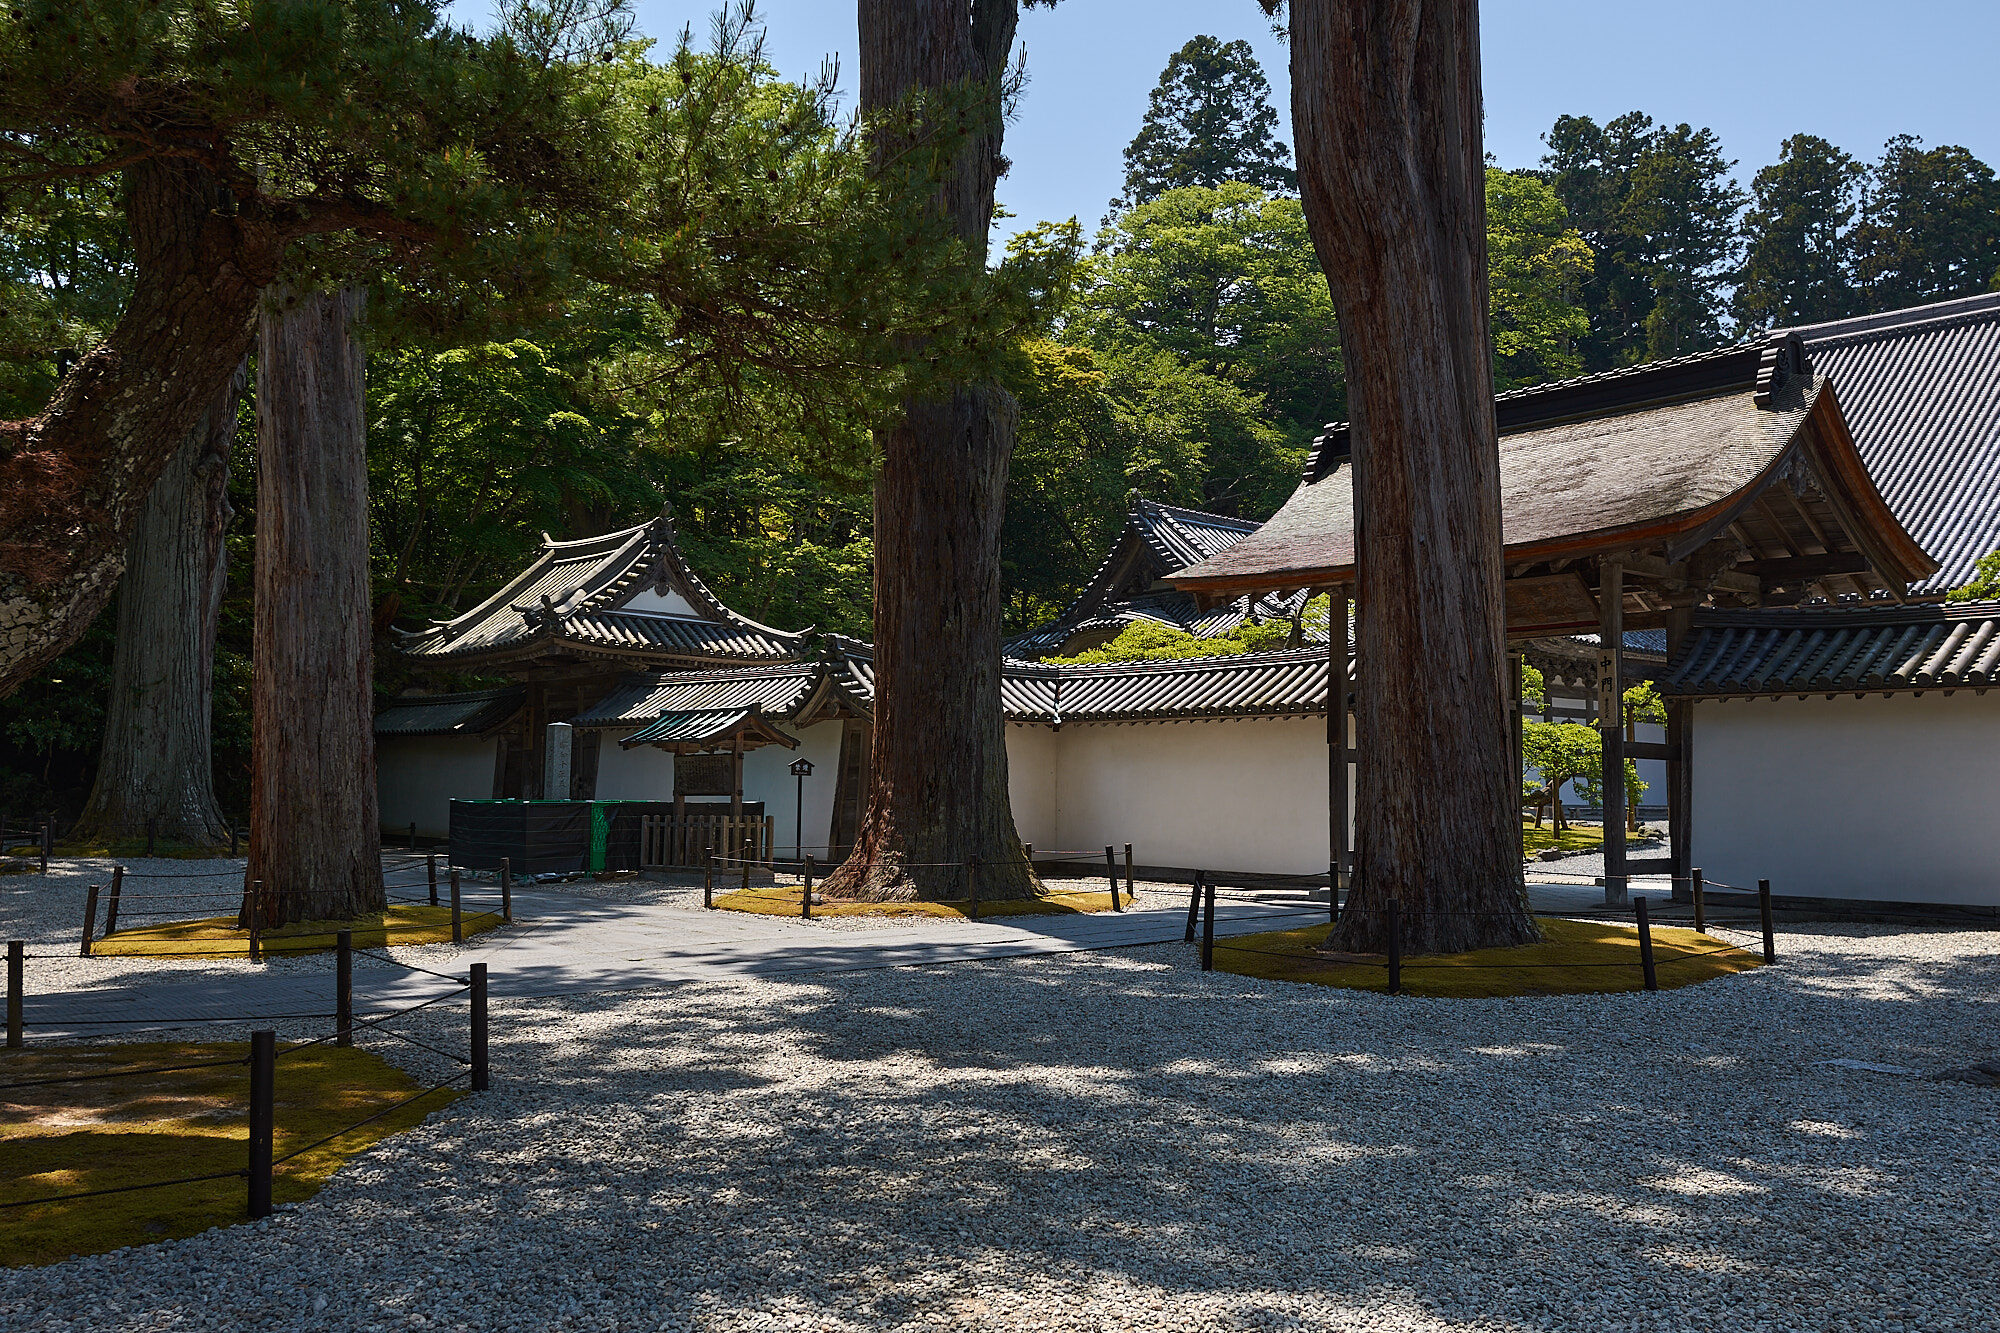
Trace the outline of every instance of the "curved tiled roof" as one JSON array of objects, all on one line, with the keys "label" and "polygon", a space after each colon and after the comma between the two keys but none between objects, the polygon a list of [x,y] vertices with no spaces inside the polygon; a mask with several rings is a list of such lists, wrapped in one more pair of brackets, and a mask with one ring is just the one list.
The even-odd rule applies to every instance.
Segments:
[{"label": "curved tiled roof", "polygon": [[[687,565],[678,548],[670,519],[663,515],[644,524],[610,534],[568,542],[545,540],[541,554],[521,573],[466,613],[421,632],[401,635],[403,652],[418,658],[504,660],[565,649],[612,654],[640,653],[703,660],[771,661],[792,658],[806,635],[777,630],[740,616],[722,604]],[[698,614],[691,617],[622,609],[633,597],[651,586],[677,591]]]},{"label": "curved tiled roof", "polygon": [[1796,329],[1811,351],[1814,365],[1831,377],[1861,457],[1893,512],[1941,568],[1914,591],[1943,591],[1966,583],[1978,558],[2000,548],[2000,292],[1976,297]]},{"label": "curved tiled roof", "polygon": [[374,716],[373,729],[375,736],[477,735],[501,724],[513,715],[525,695],[525,688],[518,685],[496,689],[448,694],[402,696],[385,703]]},{"label": "curved tiled roof", "polygon": [[2000,683],[2000,601],[1900,606],[1873,605],[1827,610],[1698,612],[1691,629],[1659,682],[1664,693],[1679,697],[1748,697],[1822,693],[1886,693],[1928,689],[1987,688]]},{"label": "curved tiled roof", "polygon": [[710,671],[635,674],[624,678],[601,700],[572,719],[572,725],[583,727],[608,727],[648,725],[667,713],[742,711],[753,707],[774,718],[788,715],[808,699],[823,670],[820,663],[806,662],[774,667],[748,667]]}]

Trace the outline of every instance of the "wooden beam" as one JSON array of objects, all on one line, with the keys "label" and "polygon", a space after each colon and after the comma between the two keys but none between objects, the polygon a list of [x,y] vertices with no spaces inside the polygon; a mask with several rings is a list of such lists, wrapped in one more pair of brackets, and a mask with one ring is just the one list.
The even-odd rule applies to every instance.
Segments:
[{"label": "wooden beam", "polygon": [[1873,567],[1866,556],[1858,552],[1830,552],[1821,554],[1750,560],[1740,563],[1736,568],[1772,582],[1807,580],[1835,575],[1866,572]]},{"label": "wooden beam", "polygon": [[1812,515],[1808,506],[1789,484],[1781,482],[1777,488],[1786,498],[1794,511],[1811,532],[1823,551],[1832,552],[1835,548],[1835,543],[1830,540],[1822,527]]},{"label": "wooden beam", "polygon": [[1601,563],[1599,580],[1600,634],[1598,697],[1598,721],[1602,750],[1601,783],[1603,818],[1603,846],[1607,905],[1622,905],[1627,897],[1624,766],[1624,733],[1622,700],[1623,610],[1623,566],[1614,560]]}]

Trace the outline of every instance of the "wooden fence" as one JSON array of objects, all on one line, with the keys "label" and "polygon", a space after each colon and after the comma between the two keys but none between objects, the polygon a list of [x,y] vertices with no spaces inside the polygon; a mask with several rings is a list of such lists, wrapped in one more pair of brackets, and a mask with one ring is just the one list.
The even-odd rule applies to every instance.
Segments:
[{"label": "wooden fence", "polygon": [[665,814],[640,817],[640,862],[642,869],[700,866],[710,849],[727,863],[747,855],[751,861],[769,861],[772,852],[774,821],[771,816],[692,814],[683,819]]}]

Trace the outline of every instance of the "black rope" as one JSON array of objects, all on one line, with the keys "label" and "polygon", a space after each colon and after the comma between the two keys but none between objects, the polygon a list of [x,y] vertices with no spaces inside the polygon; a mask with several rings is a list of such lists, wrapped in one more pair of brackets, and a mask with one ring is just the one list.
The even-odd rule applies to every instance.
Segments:
[{"label": "black rope", "polygon": [[469,1076],[469,1070],[402,1101],[383,1108],[375,1113],[340,1130],[273,1160],[272,1164],[274,1168],[371,1123],[393,1112],[455,1084]]},{"label": "black rope", "polygon": [[462,987],[470,985],[467,977],[449,975],[396,959],[388,955],[376,953],[370,950],[357,948],[352,951],[355,956],[369,958],[413,972],[420,973],[453,982]]},{"label": "black rope", "polygon": [[0,1083],[0,1090],[6,1090],[112,1079],[229,1066],[246,1066],[249,1062],[248,1057],[238,1059],[220,1060],[174,1066],[120,1070],[94,1074],[78,1075]]},{"label": "black rope", "polygon": [[0,1209],[31,1206],[129,1192],[223,1179],[248,1177],[248,1170],[235,1170],[143,1184],[117,1187],[25,1200],[0,1202]]}]

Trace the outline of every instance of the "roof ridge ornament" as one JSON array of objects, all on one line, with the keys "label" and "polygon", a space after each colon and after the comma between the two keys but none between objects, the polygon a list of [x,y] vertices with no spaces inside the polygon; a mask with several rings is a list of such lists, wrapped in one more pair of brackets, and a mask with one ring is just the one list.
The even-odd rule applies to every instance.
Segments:
[{"label": "roof ridge ornament", "polygon": [[1801,335],[1789,331],[1770,335],[1762,345],[1752,401],[1759,409],[1772,410],[1776,392],[1793,376],[1811,374],[1811,368],[1808,350]]}]

